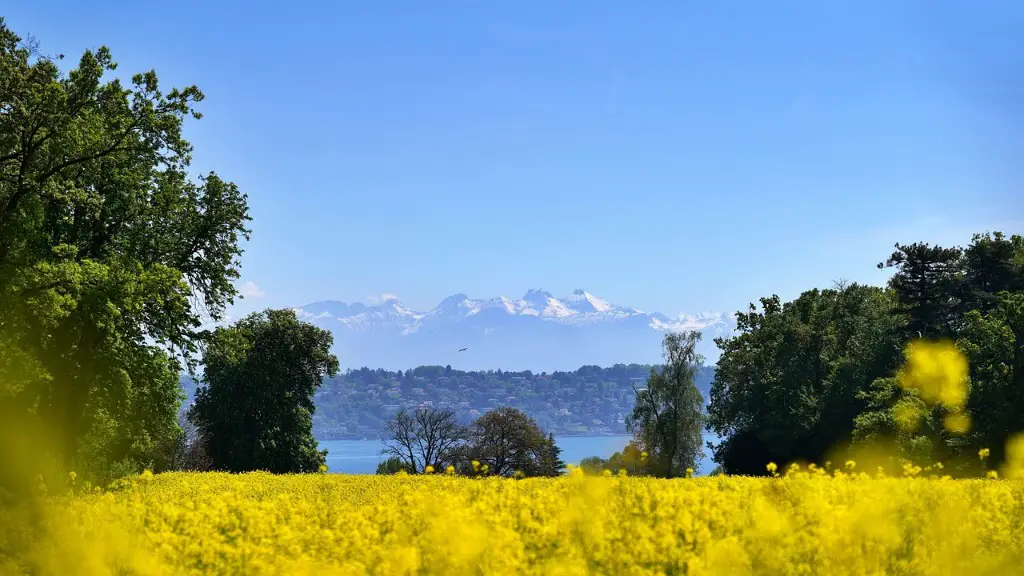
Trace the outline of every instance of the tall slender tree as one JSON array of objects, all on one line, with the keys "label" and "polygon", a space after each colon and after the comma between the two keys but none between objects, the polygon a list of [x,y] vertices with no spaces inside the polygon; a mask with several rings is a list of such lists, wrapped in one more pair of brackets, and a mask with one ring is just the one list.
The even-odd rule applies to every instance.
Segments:
[{"label": "tall slender tree", "polygon": [[703,363],[703,359],[696,351],[696,345],[702,337],[698,331],[680,333],[667,333],[663,342],[665,364],[660,370],[652,369],[645,389],[636,390],[636,403],[626,422],[627,427],[634,435],[637,443],[649,453],[651,471],[659,476],[670,477],[682,476],[687,468],[695,469],[703,454],[701,433],[705,422],[702,396],[695,383],[695,373]]}]

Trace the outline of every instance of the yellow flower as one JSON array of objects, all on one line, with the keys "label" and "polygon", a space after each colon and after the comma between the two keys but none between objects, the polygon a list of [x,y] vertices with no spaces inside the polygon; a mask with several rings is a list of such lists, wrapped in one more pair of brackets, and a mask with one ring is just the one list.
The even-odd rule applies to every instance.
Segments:
[{"label": "yellow flower", "polygon": [[77,476],[76,472],[72,471],[71,470],[68,474],[70,482],[75,483]]},{"label": "yellow flower", "polygon": [[474,471],[478,471],[480,467],[480,462],[477,460],[472,460],[471,463],[472,467]]},{"label": "yellow flower", "polygon": [[[153,476],[146,484],[131,479],[116,486],[117,493],[61,495],[40,511],[38,537],[14,549],[0,566],[34,566],[43,557],[47,574],[181,574],[192,573],[313,574],[581,574],[591,565],[610,575],[666,572],[672,566],[693,565],[708,574],[745,574],[755,565],[783,574],[807,572],[807,558],[814,558],[816,574],[884,574],[893,571],[893,558],[899,558],[901,571],[925,574],[971,574],[1019,563],[1017,507],[1024,490],[1020,481],[915,480],[920,468],[908,462],[905,477],[880,479],[837,471],[838,478],[801,472],[793,481],[734,476],[693,479],[685,483],[630,477],[608,481],[584,476],[577,466],[571,476],[515,482],[509,479],[433,478],[411,475],[169,473]],[[1024,463],[1024,436],[1008,444],[1007,460]],[[0,522],[0,542],[21,533],[8,522]],[[865,455],[859,466],[874,469],[874,461]],[[4,508],[0,520],[16,520]],[[1007,475],[993,471],[988,477],[1002,480]]]},{"label": "yellow flower", "polygon": [[971,424],[971,419],[967,414],[958,411],[947,415],[944,421],[944,426],[947,431],[956,434],[964,434],[970,431]]},{"label": "yellow flower", "polygon": [[978,451],[978,456],[980,460],[984,460],[988,458],[990,455],[990,449],[988,448],[983,448]]},{"label": "yellow flower", "polygon": [[777,470],[777,465],[773,462],[769,462],[766,467],[767,471],[772,474],[774,474]]},{"label": "yellow flower", "polygon": [[853,470],[856,466],[856,462],[853,460],[847,460],[845,463],[845,467],[849,470]]},{"label": "yellow flower", "polygon": [[424,474],[433,474],[435,469],[432,465],[427,465],[424,470]]},{"label": "yellow flower", "polygon": [[999,478],[998,472],[994,470],[989,470],[987,473],[987,477],[994,480]]},{"label": "yellow flower", "polygon": [[646,451],[642,451],[640,455],[641,460],[645,460],[648,458],[648,454]]},{"label": "yellow flower", "polygon": [[446,469],[446,473],[450,475],[454,475],[455,473],[455,467],[452,465],[448,465]]},{"label": "yellow flower", "polygon": [[688,467],[685,471],[685,476],[688,477],[692,477],[694,473],[694,472],[693,468]]},{"label": "yellow flower", "polygon": [[917,391],[925,401],[934,404],[940,404],[948,409],[957,410],[963,406],[967,396],[968,366],[966,358],[951,342],[945,341],[934,342],[919,340],[909,344],[906,350],[906,363],[897,375],[897,381],[902,388]]}]

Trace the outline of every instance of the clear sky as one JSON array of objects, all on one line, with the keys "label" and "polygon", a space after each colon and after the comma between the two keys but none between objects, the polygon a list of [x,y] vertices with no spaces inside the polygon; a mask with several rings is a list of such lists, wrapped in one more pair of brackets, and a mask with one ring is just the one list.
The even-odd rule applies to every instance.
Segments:
[{"label": "clear sky", "polygon": [[240,308],[299,305],[322,298],[364,302],[371,295],[394,292],[413,308],[430,308],[448,294],[516,297],[537,286],[561,295],[579,286],[616,303],[665,312],[733,311],[766,294],[789,297],[840,278],[881,284],[886,275],[874,268],[898,242],[966,243],[973,231],[1024,232],[1024,43],[1024,3],[1018,1],[646,2],[149,2],[14,0],[0,10],[15,33],[36,36],[44,51],[76,57],[86,48],[109,45],[124,74],[155,68],[166,87],[195,83],[205,92],[204,119],[189,124],[197,171],[215,170],[250,194],[254,233],[244,258],[243,282],[256,297]]}]

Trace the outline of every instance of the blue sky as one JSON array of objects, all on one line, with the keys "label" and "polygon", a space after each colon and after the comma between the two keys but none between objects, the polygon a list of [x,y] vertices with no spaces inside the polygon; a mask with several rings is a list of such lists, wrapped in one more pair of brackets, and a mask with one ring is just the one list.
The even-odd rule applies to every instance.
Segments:
[{"label": "blue sky", "polygon": [[965,243],[974,230],[1023,231],[1024,45],[1016,39],[1024,21],[1024,4],[1016,2],[535,2],[438,2],[339,2],[335,3],[14,1],[2,13],[16,33],[36,36],[45,51],[73,56],[104,43],[111,48],[123,74],[155,68],[166,87],[195,83],[205,92],[204,119],[189,124],[197,171],[213,170],[239,184],[250,196],[254,234],[245,254],[243,279],[256,295],[235,311],[329,299],[364,301],[371,295],[394,292],[413,308],[430,308],[448,294],[519,296],[533,286],[564,294],[579,286],[614,302],[672,314],[707,310],[734,311],[763,295],[790,297],[840,278],[880,284],[886,275],[873,267],[899,242]]}]

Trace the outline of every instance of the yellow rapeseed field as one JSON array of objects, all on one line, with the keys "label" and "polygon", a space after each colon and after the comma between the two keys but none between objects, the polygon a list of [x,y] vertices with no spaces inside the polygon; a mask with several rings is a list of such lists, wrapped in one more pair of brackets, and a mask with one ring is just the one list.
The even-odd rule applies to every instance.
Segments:
[{"label": "yellow rapeseed field", "polygon": [[9,573],[56,574],[604,574],[842,574],[1013,575],[1024,571],[1024,482],[1016,480],[954,480],[940,477],[880,478],[852,473],[852,461],[841,474],[827,475],[816,469],[774,478],[717,477],[668,480],[625,477],[584,477],[579,470],[559,479],[476,479],[447,476],[374,476],[189,473],[145,474],[107,493],[50,498],[46,507],[23,515],[17,530],[11,524],[0,542],[0,569]]}]

